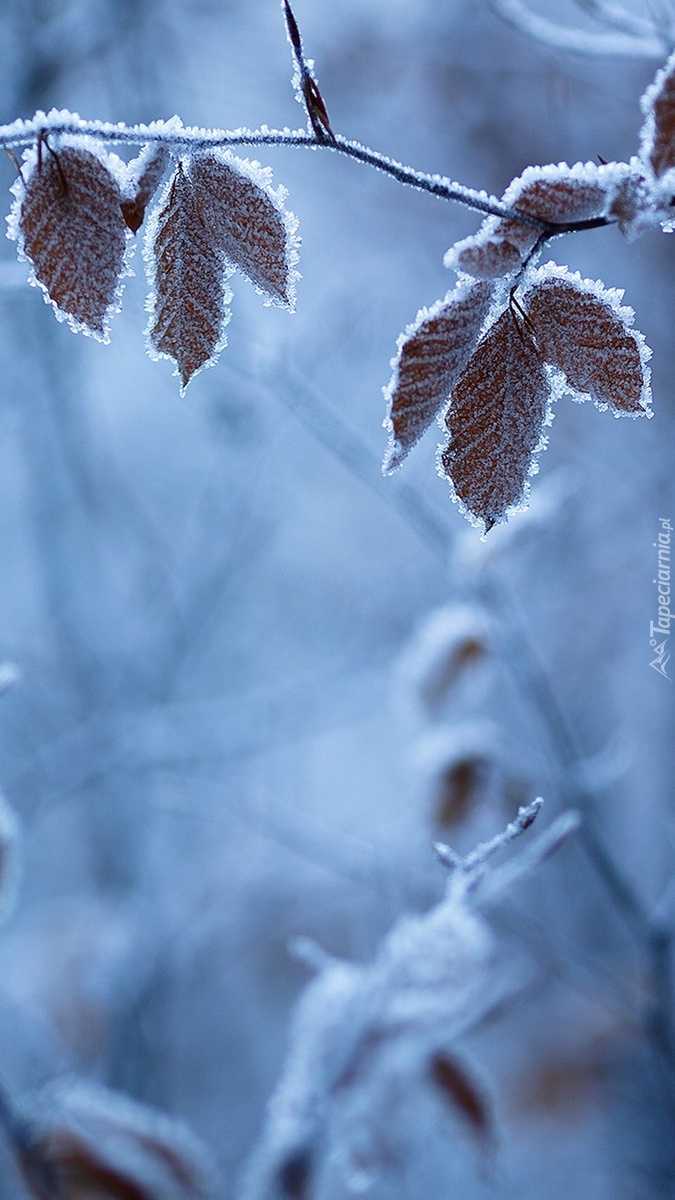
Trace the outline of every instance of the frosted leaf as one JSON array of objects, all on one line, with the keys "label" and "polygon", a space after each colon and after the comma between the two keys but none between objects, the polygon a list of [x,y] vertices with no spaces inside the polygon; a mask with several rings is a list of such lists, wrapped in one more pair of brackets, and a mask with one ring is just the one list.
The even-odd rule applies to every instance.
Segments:
[{"label": "frosted leaf", "polygon": [[297,220],[284,209],[285,190],[271,188],[271,171],[222,151],[195,156],[189,162],[188,172],[193,187],[198,214],[213,248],[222,253],[230,263],[244,273],[269,301],[292,309],[294,304],[294,265],[297,260]]},{"label": "frosted leaf", "polygon": [[127,187],[128,195],[123,198],[121,205],[124,219],[128,227],[133,233],[137,232],[143,222],[147,206],[157,190],[171,159],[170,153],[167,147],[160,145],[148,144],[128,167],[128,180]]},{"label": "frosted leaf", "polygon": [[[194,1136],[181,1123],[118,1094],[99,1088],[72,1083],[51,1088],[43,1093],[34,1121],[34,1135],[23,1165],[26,1181],[32,1189],[35,1182],[35,1164],[41,1162],[55,1183],[54,1190],[61,1200],[143,1200],[212,1200],[215,1194],[213,1172],[204,1149]],[[34,1190],[41,1200],[43,1193]]]},{"label": "frosted leaf", "polygon": [[19,870],[18,841],[19,835],[19,827],[15,814],[0,792],[0,919],[4,918],[12,908],[16,895]]},{"label": "frosted leaf", "polygon": [[631,242],[646,231],[668,217],[668,211],[661,212],[652,182],[646,178],[643,165],[639,159],[633,159],[621,178],[617,179],[611,192],[606,215],[618,224],[620,231]]},{"label": "frosted leaf", "polygon": [[389,431],[389,443],[383,466],[383,472],[390,472],[398,467],[447,402],[452,386],[465,365],[478,337],[489,308],[493,288],[485,284],[460,283],[445,298],[430,309],[423,309],[399,339],[397,357],[392,361],[393,375],[384,393],[389,408],[383,426]]},{"label": "frosted leaf", "polygon": [[641,134],[641,157],[648,162],[657,178],[675,166],[675,54],[672,54],[642,98],[641,106],[646,119]]},{"label": "frosted leaf", "polygon": [[385,938],[373,962],[364,968],[331,961],[308,987],[295,1013],[286,1068],[268,1107],[267,1124],[252,1163],[244,1193],[247,1200],[301,1200],[310,1193],[311,1176],[321,1155],[345,1175],[348,1186],[357,1178],[373,1175],[389,1166],[381,1146],[397,1134],[391,1127],[391,1087],[406,1094],[422,1080],[429,1089],[436,1086],[428,1071],[430,1058],[474,1018],[491,955],[492,938],[483,920],[469,909],[459,892],[452,890],[441,903],[424,915],[403,918]]},{"label": "frosted leaf", "polygon": [[[617,164],[598,165],[591,163],[578,163],[571,167],[564,163],[529,168],[509,185],[501,200],[507,207],[545,224],[565,224],[592,219],[604,215]],[[518,271],[534,247],[542,229],[536,225],[513,219],[489,217],[483,223],[477,233],[457,243],[445,256],[445,265],[466,273],[476,278],[495,279]]]},{"label": "frosted leaf", "polygon": [[612,173],[606,166],[590,162],[575,164],[571,167],[565,163],[527,168],[522,175],[512,182],[502,198],[502,202],[524,214],[550,224],[565,224],[583,221],[602,216],[605,210]]},{"label": "frosted leaf", "polygon": [[485,532],[524,502],[528,474],[533,472],[533,456],[542,445],[542,428],[547,418],[548,380],[528,329],[517,324],[515,315],[509,307],[489,328],[454,389],[446,423],[450,437],[439,455],[439,470],[448,477],[460,505],[471,517],[484,522]]},{"label": "frosted leaf", "polygon": [[531,284],[523,298],[540,352],[546,362],[564,373],[568,389],[581,398],[589,397],[601,407],[611,407],[616,414],[640,415],[649,410],[650,399],[648,358],[650,354],[641,335],[631,328],[634,315],[632,310],[620,304],[622,293],[606,289],[600,284],[548,265],[533,275]]},{"label": "frosted leaf", "polygon": [[461,241],[448,251],[444,259],[445,266],[465,273],[477,279],[486,280],[494,280],[515,272],[522,266],[522,256],[520,246],[508,238],[509,227],[518,226],[527,231],[532,247],[536,241],[537,231],[519,222],[489,218],[477,233]]},{"label": "frosted leaf", "polygon": [[67,319],[73,331],[83,331],[107,342],[109,321],[119,298],[121,277],[125,268],[126,228],[121,208],[122,196],[118,182],[109,166],[110,156],[92,152],[80,145],[64,145],[53,151],[42,143],[40,155],[31,154],[24,165],[25,189],[19,179],[13,190],[17,198],[16,211],[10,216],[9,235],[18,238],[20,255],[32,261],[35,279],[61,319]]},{"label": "frosted leaf", "polygon": [[223,257],[214,245],[210,230],[204,219],[192,183],[180,163],[165,192],[162,205],[149,224],[146,245],[146,256],[153,286],[150,302],[152,313],[148,331],[151,354],[175,360],[182,383],[182,393],[197,370],[215,362],[226,341],[223,330],[230,316],[227,306],[232,296],[225,282],[228,272]]},{"label": "frosted leaf", "polygon": [[454,604],[434,610],[421,625],[401,659],[397,670],[399,690],[410,699],[423,720],[437,719],[446,701],[464,678],[475,676],[476,669],[484,665],[491,653],[494,634],[492,622],[485,610],[476,605],[460,605]]}]

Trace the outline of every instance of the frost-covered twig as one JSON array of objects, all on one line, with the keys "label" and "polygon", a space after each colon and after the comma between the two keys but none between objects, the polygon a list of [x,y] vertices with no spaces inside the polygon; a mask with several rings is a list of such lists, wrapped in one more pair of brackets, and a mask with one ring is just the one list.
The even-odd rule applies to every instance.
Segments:
[{"label": "frost-covered twig", "polygon": [[[244,1185],[245,1200],[284,1200],[313,1194],[316,1173],[337,1172],[349,1188],[366,1187],[379,1173],[400,1173],[416,1137],[429,1139],[424,1106],[443,1101],[489,1155],[494,1145],[495,1131],[489,1094],[472,1066],[454,1049],[458,1036],[494,1009],[492,936],[473,899],[475,882],[491,855],[529,827],[541,802],[525,807],[508,829],[461,861],[471,868],[451,874],[444,899],[427,913],[401,919],[385,938],[371,964],[363,966],[340,962],[302,944],[300,948],[317,973],[297,1007],[285,1071],[269,1105],[267,1123]],[[572,831],[571,820],[563,818],[539,841],[527,863],[531,867]],[[510,879],[514,882],[523,872],[511,870]]]},{"label": "frost-covered twig", "polygon": [[61,110],[53,110],[47,114],[39,112],[30,120],[19,120],[0,127],[0,147],[9,148],[36,144],[39,138],[68,136],[93,137],[102,143],[134,146],[161,145],[178,154],[188,151],[203,151],[215,148],[247,146],[279,146],[329,149],[369,165],[401,182],[445,200],[456,201],[475,211],[515,220],[541,229],[542,222],[519,213],[484,191],[468,187],[441,175],[423,172],[405,165],[355,141],[336,135],[330,140],[302,130],[246,129],[226,130],[184,126],[179,118],[129,125],[82,119],[76,114]]},{"label": "frost-covered twig", "polygon": [[493,0],[493,6],[500,15],[520,31],[556,50],[582,55],[623,57],[656,60],[662,59],[672,47],[672,40],[667,38],[653,26],[635,22],[631,32],[629,22],[620,27],[617,12],[606,5],[594,5],[594,13],[608,25],[613,24],[614,28],[608,32],[591,32],[560,24],[534,12],[521,0]]},{"label": "frost-covered twig", "polygon": [[481,844],[465,857],[460,856],[447,845],[437,842],[434,847],[438,856],[445,865],[453,869],[460,869],[467,873],[472,872],[486,864],[491,857],[530,827],[538,815],[543,803],[542,798],[537,798],[528,805],[519,808],[516,818],[503,830],[487,842]]}]

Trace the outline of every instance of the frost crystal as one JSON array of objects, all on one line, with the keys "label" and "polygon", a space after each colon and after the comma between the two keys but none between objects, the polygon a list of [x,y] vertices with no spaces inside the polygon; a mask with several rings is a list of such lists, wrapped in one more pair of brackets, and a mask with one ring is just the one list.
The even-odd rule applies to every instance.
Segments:
[{"label": "frost crystal", "polygon": [[63,139],[54,146],[40,142],[38,150],[30,150],[24,155],[23,178],[17,180],[11,189],[16,198],[8,220],[8,236],[18,242],[19,257],[32,263],[31,283],[39,285],[59,320],[66,320],[73,331],[86,333],[104,342],[109,341],[109,325],[113,313],[119,309],[124,276],[130,273],[129,261],[133,250],[122,213],[120,180],[125,166],[114,156],[106,153],[86,139]]},{"label": "frost crystal", "polygon": [[485,532],[525,502],[528,476],[535,470],[534,454],[546,444],[541,431],[550,418],[548,403],[548,381],[539,355],[510,309],[506,309],[488,330],[455,388],[446,420],[449,438],[439,452],[439,470],[450,481],[455,497],[470,518],[484,523]]},{"label": "frost crystal", "polygon": [[397,357],[392,361],[393,375],[384,395],[388,403],[387,415],[383,423],[389,434],[389,443],[382,470],[388,473],[400,466],[405,457],[448,402],[451,389],[469,358],[488,313],[493,290],[489,285],[459,281],[454,290],[430,309],[421,310],[414,321],[399,338]]},{"label": "frost crystal", "polygon": [[544,360],[565,375],[565,389],[578,399],[589,397],[602,409],[610,407],[616,415],[651,415],[650,371],[647,364],[651,354],[641,334],[632,328],[634,311],[621,303],[623,292],[607,289],[600,283],[584,279],[551,263],[532,274],[529,287],[523,297],[537,347]]}]

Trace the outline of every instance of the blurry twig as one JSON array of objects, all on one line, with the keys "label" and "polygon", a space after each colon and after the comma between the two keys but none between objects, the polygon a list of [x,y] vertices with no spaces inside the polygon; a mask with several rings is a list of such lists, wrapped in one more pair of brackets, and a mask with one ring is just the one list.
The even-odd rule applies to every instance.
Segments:
[{"label": "blurry twig", "polygon": [[672,30],[660,29],[656,21],[650,24],[598,0],[577,0],[578,5],[584,8],[607,28],[600,33],[560,24],[534,12],[521,0],[492,0],[495,11],[522,33],[554,49],[587,56],[613,56],[653,60],[661,60],[672,48]]},{"label": "blurry twig", "polygon": [[630,883],[626,880],[608,852],[595,827],[592,789],[584,785],[577,766],[583,759],[577,741],[545,670],[528,637],[524,624],[520,621],[508,589],[493,580],[483,586],[497,611],[508,614],[509,622],[504,624],[510,644],[505,658],[519,678],[524,694],[530,696],[561,766],[568,801],[576,806],[584,817],[580,830],[581,840],[598,874],[617,907],[642,945],[649,964],[651,996],[642,1016],[644,1032],[662,1068],[675,1113],[675,1033],[672,1014],[673,1003],[671,958],[675,929],[663,925],[658,916],[651,915]]}]

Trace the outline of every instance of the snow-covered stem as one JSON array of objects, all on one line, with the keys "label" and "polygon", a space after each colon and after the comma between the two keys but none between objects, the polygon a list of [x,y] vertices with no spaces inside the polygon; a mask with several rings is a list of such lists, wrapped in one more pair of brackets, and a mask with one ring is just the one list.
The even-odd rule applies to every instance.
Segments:
[{"label": "snow-covered stem", "polygon": [[[483,214],[518,220],[525,224],[541,227],[541,222],[517,212],[494,197],[439,175],[418,171],[357,142],[336,134],[332,142],[302,130],[273,130],[264,126],[256,130],[242,128],[233,131],[184,126],[176,120],[129,125],[83,120],[76,115],[38,114],[32,120],[20,120],[0,127],[0,145],[6,149],[30,145],[40,138],[67,135],[90,136],[109,144],[143,145],[152,144],[163,145],[179,153],[189,150],[200,151],[218,147],[253,146],[278,146],[328,149],[369,165],[403,183],[443,199],[456,202]],[[556,228],[554,232],[566,232],[570,230]]]}]

